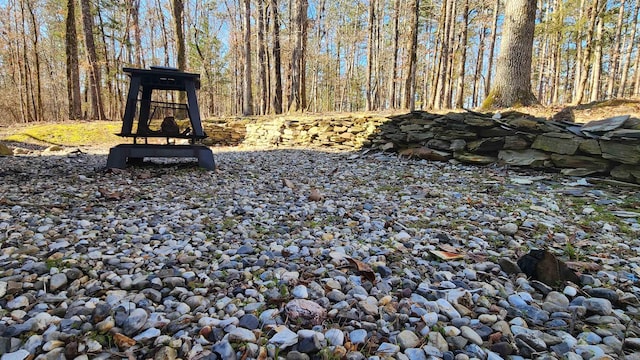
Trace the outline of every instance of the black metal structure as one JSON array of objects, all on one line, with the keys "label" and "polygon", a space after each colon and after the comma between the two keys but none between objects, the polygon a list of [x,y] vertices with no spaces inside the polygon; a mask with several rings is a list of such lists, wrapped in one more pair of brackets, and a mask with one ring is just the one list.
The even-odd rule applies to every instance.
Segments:
[{"label": "black metal structure", "polygon": [[[207,137],[203,130],[197,100],[196,91],[200,86],[200,75],[181,71],[173,68],[159,67],[152,67],[148,69],[122,68],[130,76],[130,84],[120,136],[133,138],[134,144],[122,144],[111,148],[107,162],[107,168],[124,168],[127,162],[140,162],[146,157],[196,157],[200,167],[215,170],[215,165],[211,149],[196,142]],[[180,131],[172,116],[165,118],[174,124],[175,131],[167,131],[163,123],[162,129],[155,130],[150,128],[150,123],[158,108],[176,111],[186,111],[191,127]],[[152,94],[154,90],[175,91],[186,91],[187,104],[152,101]],[[169,145],[169,138],[189,139],[189,145]],[[147,138],[167,138],[167,145],[148,144]],[[145,138],[145,144],[137,144],[137,138]],[[134,132],[134,119],[138,112],[137,125]]]}]

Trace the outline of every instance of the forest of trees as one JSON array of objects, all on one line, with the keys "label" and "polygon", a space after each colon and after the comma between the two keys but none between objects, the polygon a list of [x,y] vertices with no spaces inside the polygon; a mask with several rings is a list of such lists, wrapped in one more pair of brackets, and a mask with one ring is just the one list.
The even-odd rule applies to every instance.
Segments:
[{"label": "forest of trees", "polygon": [[[292,112],[375,111],[395,109],[442,109],[480,107],[496,83],[496,68],[501,39],[513,34],[505,34],[505,4],[511,0],[373,0],[358,1],[296,0],[0,0],[0,122],[59,121],[69,119],[121,119],[128,83],[121,67],[170,66],[201,74],[200,110],[204,117]],[[531,95],[542,105],[572,104],[640,95],[640,62],[638,24],[639,0],[520,0],[534,5],[535,17],[530,72]]]}]

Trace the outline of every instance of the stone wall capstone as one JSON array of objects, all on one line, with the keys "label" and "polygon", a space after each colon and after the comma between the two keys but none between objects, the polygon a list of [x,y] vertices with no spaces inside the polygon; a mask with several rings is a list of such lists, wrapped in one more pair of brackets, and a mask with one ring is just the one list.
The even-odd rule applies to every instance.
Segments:
[{"label": "stone wall capstone", "polygon": [[240,119],[217,123],[205,122],[205,128],[210,137],[208,145],[240,145],[270,147],[274,146],[335,148],[345,150],[358,150],[366,147],[386,151],[392,151],[408,157],[438,161],[456,161],[472,164],[484,165],[498,162],[506,165],[555,171],[574,176],[603,175],[622,181],[640,183],[640,120],[629,116],[619,116],[582,124],[552,121],[513,111],[503,113],[487,114],[469,111],[462,113],[435,114],[426,112],[416,112],[389,116],[375,115],[327,116],[287,116],[265,119]]}]

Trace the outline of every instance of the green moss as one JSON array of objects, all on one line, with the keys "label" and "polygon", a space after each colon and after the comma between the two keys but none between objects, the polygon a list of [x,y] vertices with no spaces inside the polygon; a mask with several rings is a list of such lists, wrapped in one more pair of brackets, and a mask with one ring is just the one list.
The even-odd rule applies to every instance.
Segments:
[{"label": "green moss", "polygon": [[3,137],[2,140],[13,142],[36,143],[45,143],[66,146],[74,146],[104,144],[115,144],[121,142],[121,138],[115,135],[121,130],[121,123],[117,122],[97,121],[95,122],[55,123],[56,124],[38,124],[10,130],[11,133]]}]

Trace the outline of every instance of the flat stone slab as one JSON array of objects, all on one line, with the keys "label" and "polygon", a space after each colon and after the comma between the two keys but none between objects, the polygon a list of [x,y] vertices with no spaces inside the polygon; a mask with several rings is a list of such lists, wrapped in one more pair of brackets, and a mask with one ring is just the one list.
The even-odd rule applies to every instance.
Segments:
[{"label": "flat stone slab", "polygon": [[618,116],[605,119],[601,120],[592,121],[582,126],[582,131],[593,132],[605,132],[614,130],[620,128],[630,117],[628,114],[623,116]]}]

